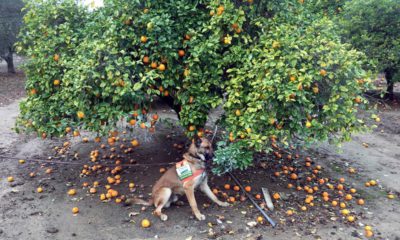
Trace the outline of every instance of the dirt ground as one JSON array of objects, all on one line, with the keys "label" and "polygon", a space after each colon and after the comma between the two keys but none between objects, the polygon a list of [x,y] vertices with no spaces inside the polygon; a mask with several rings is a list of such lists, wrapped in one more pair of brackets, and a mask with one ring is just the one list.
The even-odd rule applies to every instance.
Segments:
[{"label": "dirt ground", "polygon": [[[363,227],[370,224],[374,232],[374,239],[400,239],[399,181],[400,177],[400,111],[397,102],[381,110],[382,123],[372,132],[354,136],[353,141],[344,144],[340,153],[336,148],[325,143],[306,151],[293,151],[300,156],[289,162],[286,152],[281,160],[272,156],[260,156],[255,166],[245,173],[234,173],[243,183],[252,186],[252,196],[261,192],[261,187],[268,187],[272,193],[280,193],[281,199],[275,201],[275,210],[267,213],[279,223],[275,229],[265,222],[252,227],[247,225],[261,215],[248,201],[239,201],[241,193],[223,189],[224,183],[235,184],[228,176],[209,176],[210,187],[220,189],[218,197],[223,199],[225,194],[236,197],[236,202],[225,208],[215,206],[201,193],[196,194],[199,207],[207,220],[200,222],[194,219],[187,202],[182,206],[173,206],[165,211],[170,218],[164,223],[151,214],[153,207],[141,210],[141,206],[125,206],[114,201],[100,201],[99,195],[106,192],[107,177],[113,175],[104,170],[107,164],[114,164],[117,158],[124,164],[137,162],[137,166],[122,167],[120,184],[110,186],[122,195],[148,198],[151,186],[161,175],[159,167],[167,167],[169,163],[179,160],[183,150],[176,148],[174,144],[188,145],[180,128],[171,123],[176,122],[173,112],[162,106],[156,110],[164,121],[157,128],[156,133],[150,134],[138,129],[121,135],[113,151],[111,145],[102,150],[93,140],[82,144],[82,136],[94,137],[88,134],[72,139],[39,139],[34,136],[18,135],[11,129],[18,114],[18,103],[23,95],[23,74],[14,77],[4,74],[0,77],[1,101],[5,103],[0,108],[0,205],[0,239],[97,239],[221,239],[365,239]],[[307,184],[306,179],[319,165],[323,168],[318,173],[318,179],[324,179],[337,186],[339,178],[345,178],[345,192],[352,188],[357,189],[353,200],[346,202],[347,207],[356,218],[355,222],[349,223],[341,213],[339,207],[333,207],[315,195],[315,207],[304,204],[305,192],[287,188],[288,182],[298,187]],[[101,155],[107,155],[106,159],[97,160],[104,167],[88,175],[82,174],[83,164],[93,165],[89,158],[90,152],[97,148]],[[289,180],[282,171],[285,167],[294,168],[299,176],[297,180]],[[121,144],[128,146],[132,138],[138,139],[141,144],[131,152],[123,153],[128,147],[121,148]],[[319,191],[328,191],[332,199],[343,199],[335,191],[319,184]],[[146,229],[140,228],[140,221],[145,218],[150,219],[152,226]],[[61,154],[53,149],[59,146],[58,152],[65,141],[71,142],[65,153]],[[364,182],[374,179],[379,183],[377,187],[365,187]],[[304,163],[306,157],[312,157],[312,168],[305,168]],[[97,194],[90,194],[88,190],[98,180]],[[354,200],[361,198],[365,199],[365,205],[359,207]],[[72,188],[77,190],[76,196],[70,196],[66,193]],[[70,211],[74,207],[79,207],[80,211],[76,216]],[[50,161],[67,161],[68,165],[55,164]],[[394,200],[387,199],[388,192],[396,195]],[[149,163],[164,163],[159,166],[139,165]],[[348,173],[349,166],[357,170],[355,174]],[[27,159],[26,164],[19,164],[17,159]],[[7,182],[7,176],[14,176],[14,182]],[[47,159],[50,163],[28,161]],[[286,214],[289,209],[295,211],[291,217]],[[129,182],[134,182],[136,187],[129,189]],[[44,188],[42,193],[35,192],[38,187]],[[307,211],[300,210],[300,206],[307,206]],[[81,187],[86,181],[90,187]],[[9,81],[16,84],[10,89]],[[52,173],[46,173],[46,169],[51,169]],[[28,176],[31,172],[35,173],[34,177]],[[275,172],[281,172],[280,176],[275,176]],[[75,152],[80,156],[74,159]],[[261,205],[263,200],[257,200]]]}]

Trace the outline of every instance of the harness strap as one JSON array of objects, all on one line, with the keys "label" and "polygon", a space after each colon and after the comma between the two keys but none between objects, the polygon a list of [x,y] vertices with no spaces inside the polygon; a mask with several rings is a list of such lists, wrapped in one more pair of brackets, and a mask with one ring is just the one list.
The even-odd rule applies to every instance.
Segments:
[{"label": "harness strap", "polygon": [[199,169],[195,171],[193,175],[186,178],[182,180],[180,180],[184,183],[195,178],[195,177],[199,176],[204,173],[204,169]]}]

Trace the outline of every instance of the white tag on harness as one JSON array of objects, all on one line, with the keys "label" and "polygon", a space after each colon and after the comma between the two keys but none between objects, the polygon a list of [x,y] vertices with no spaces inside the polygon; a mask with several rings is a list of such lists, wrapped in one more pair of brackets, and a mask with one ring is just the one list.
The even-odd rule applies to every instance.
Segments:
[{"label": "white tag on harness", "polygon": [[192,171],[189,164],[187,162],[183,162],[180,166],[176,165],[176,171],[180,180],[182,180],[189,177],[193,175]]}]

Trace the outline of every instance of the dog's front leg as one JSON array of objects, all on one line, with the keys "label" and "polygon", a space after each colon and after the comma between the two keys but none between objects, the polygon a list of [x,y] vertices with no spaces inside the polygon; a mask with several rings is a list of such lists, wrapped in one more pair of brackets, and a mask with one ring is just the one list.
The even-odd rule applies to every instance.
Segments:
[{"label": "dog's front leg", "polygon": [[202,182],[200,186],[201,191],[205,193],[212,201],[220,206],[224,207],[229,206],[229,203],[220,201],[214,194],[210,188],[207,182],[207,180],[206,180]]},{"label": "dog's front leg", "polygon": [[187,197],[189,203],[191,207],[193,212],[197,219],[201,221],[201,220],[205,220],[205,216],[202,214],[200,212],[197,206],[197,205],[194,193],[194,188],[193,184],[188,183],[187,182],[188,186],[184,186],[184,190]]}]

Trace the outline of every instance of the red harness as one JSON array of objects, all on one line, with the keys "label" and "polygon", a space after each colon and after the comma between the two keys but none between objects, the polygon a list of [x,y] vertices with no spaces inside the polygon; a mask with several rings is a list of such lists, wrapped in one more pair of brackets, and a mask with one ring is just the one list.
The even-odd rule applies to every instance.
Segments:
[{"label": "red harness", "polygon": [[[205,169],[199,169],[195,171],[192,175],[185,178],[181,180],[184,183],[195,178],[195,177],[199,176],[204,173]],[[186,160],[183,160],[181,161],[177,163],[176,162],[176,167],[178,168],[182,166],[184,163],[185,165]]]}]

